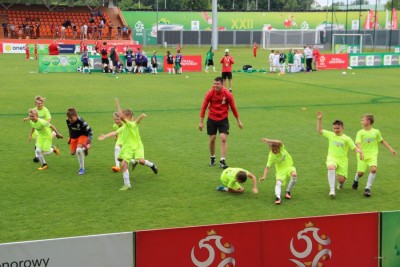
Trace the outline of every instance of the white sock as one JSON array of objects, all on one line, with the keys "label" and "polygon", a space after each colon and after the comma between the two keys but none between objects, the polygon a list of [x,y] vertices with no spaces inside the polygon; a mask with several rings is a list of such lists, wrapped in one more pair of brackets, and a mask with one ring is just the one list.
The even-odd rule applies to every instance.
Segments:
[{"label": "white sock", "polygon": [[78,160],[80,168],[80,169],[84,169],[85,168],[84,165],[84,157],[83,148],[78,147],[76,150],[76,153]]},{"label": "white sock", "polygon": [[132,165],[136,164],[136,160],[134,159],[132,159],[131,162]]},{"label": "white sock", "polygon": [[35,150],[35,157],[38,158],[38,155],[36,149],[37,149],[36,144],[34,148]]},{"label": "white sock", "polygon": [[216,72],[216,70],[214,66],[213,67],[213,71]]},{"label": "white sock", "polygon": [[289,183],[286,191],[289,192],[290,192],[293,187],[295,184],[297,180],[297,176],[292,176],[292,177]]},{"label": "white sock", "polygon": [[335,179],[336,174],[335,170],[328,170],[328,179],[330,190],[333,191],[335,190]]},{"label": "white sock", "polygon": [[145,160],[145,166],[151,167],[155,166],[153,165],[155,164],[147,160]]},{"label": "white sock", "polygon": [[366,187],[366,189],[370,189],[374,181],[376,174],[377,173],[369,173],[368,179]]},{"label": "white sock", "polygon": [[208,71],[208,68],[210,67],[206,66],[205,71]]},{"label": "white sock", "polygon": [[46,162],[44,158],[44,156],[41,149],[40,148],[36,148],[36,152],[38,156],[38,158],[41,163],[42,164],[46,164]]},{"label": "white sock", "polygon": [[360,177],[357,172],[354,179],[357,183],[359,181]]},{"label": "white sock", "polygon": [[130,184],[129,172],[127,169],[123,174],[124,185],[128,186],[132,186]]},{"label": "white sock", "polygon": [[277,181],[275,187],[275,193],[276,197],[280,198],[281,196],[281,189],[282,183],[281,181]]},{"label": "white sock", "polygon": [[121,148],[120,146],[115,146],[114,152],[115,162],[115,166],[116,166],[120,167],[120,163],[118,159],[118,158]]},{"label": "white sock", "polygon": [[52,146],[51,149],[49,151],[43,152],[42,150],[42,154],[44,155],[48,155],[54,152],[54,148]]}]

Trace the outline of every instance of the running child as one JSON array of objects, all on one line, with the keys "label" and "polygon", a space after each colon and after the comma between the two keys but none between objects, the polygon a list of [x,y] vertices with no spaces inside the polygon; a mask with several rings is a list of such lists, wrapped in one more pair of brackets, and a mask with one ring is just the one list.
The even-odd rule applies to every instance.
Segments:
[{"label": "running child", "polygon": [[[151,168],[156,175],[158,173],[158,169],[155,164],[149,161],[144,159],[144,148],[141,139],[139,131],[139,125],[142,119],[146,117],[146,114],[140,114],[135,121],[132,110],[128,109],[122,111],[118,99],[115,99],[119,117],[126,124],[115,131],[109,133],[105,135],[101,134],[97,139],[101,141],[109,137],[120,135],[122,135],[122,139],[121,143],[122,147],[118,156],[119,160],[122,161],[121,167],[122,169],[124,184],[119,190],[123,191],[131,189],[131,185],[130,180],[128,166],[131,161],[133,170],[138,163],[145,165]],[[136,161],[132,161],[133,158]]]},{"label": "running child", "polygon": [[364,156],[364,160],[357,159],[357,172],[352,187],[353,189],[357,189],[359,180],[364,174],[368,167],[369,169],[369,173],[367,182],[366,187],[364,191],[364,196],[368,197],[372,196],[370,190],[376,175],[377,169],[377,161],[379,149],[378,147],[378,143],[382,144],[390,151],[393,156],[397,156],[397,152],[383,139],[381,134],[379,130],[372,127],[374,120],[374,116],[370,114],[367,114],[361,117],[361,124],[363,128],[357,132],[356,139],[356,146],[363,150]]},{"label": "running child", "polygon": [[281,187],[286,185],[286,182],[290,179],[285,194],[285,199],[291,199],[291,190],[295,184],[297,180],[297,175],[296,168],[294,167],[292,158],[285,148],[283,144],[280,140],[274,140],[263,138],[261,141],[269,145],[271,151],[269,152],[267,164],[264,170],[264,174],[259,180],[260,182],[266,179],[267,176],[272,165],[275,164],[276,177],[275,194],[275,204],[281,204]]},{"label": "running child", "polygon": [[327,137],[329,143],[327,160],[326,163],[328,171],[328,180],[330,188],[330,192],[329,195],[331,198],[335,198],[335,183],[336,175],[339,183],[337,187],[338,190],[342,189],[345,182],[347,178],[348,172],[348,152],[349,148],[356,151],[359,155],[360,159],[363,160],[363,153],[361,149],[355,145],[352,139],[343,133],[344,129],[344,125],[343,121],[336,120],[332,123],[333,127],[333,132],[322,129],[322,120],[323,116],[322,112],[318,112],[317,117],[317,129],[318,133],[322,134],[326,139]]},{"label": "running child", "polygon": [[29,109],[29,117],[31,128],[28,138],[28,143],[30,143],[33,133],[35,132],[37,133],[37,137],[36,141],[35,150],[38,156],[38,159],[42,165],[38,170],[44,170],[48,168],[47,162],[45,160],[44,156],[50,154],[54,152],[58,156],[60,152],[58,148],[52,145],[52,129],[56,134],[57,138],[63,139],[63,137],[58,131],[54,125],[51,125],[48,121],[39,118],[38,110],[34,109]]},{"label": "running child", "polygon": [[254,194],[258,193],[256,176],[246,170],[245,170],[241,168],[237,168],[227,167],[222,173],[220,178],[222,185],[218,186],[217,189],[219,191],[223,191],[231,193],[243,193],[244,191],[244,187],[239,184],[241,184],[247,181],[249,177],[252,181],[253,185],[253,189],[252,190]]},{"label": "running child", "polygon": [[84,156],[88,156],[88,149],[90,148],[93,135],[92,129],[82,117],[78,116],[77,112],[75,108],[69,108],[66,113],[67,117],[66,121],[69,131],[69,137],[70,151],[71,155],[77,155],[78,160],[79,164],[79,169],[78,174],[82,176],[85,172]]}]

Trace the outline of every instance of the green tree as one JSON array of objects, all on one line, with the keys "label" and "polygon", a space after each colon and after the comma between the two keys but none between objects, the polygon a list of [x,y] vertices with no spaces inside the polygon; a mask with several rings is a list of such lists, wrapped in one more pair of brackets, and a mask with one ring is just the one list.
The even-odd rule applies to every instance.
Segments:
[{"label": "green tree", "polygon": [[398,10],[400,9],[400,0],[395,0],[391,1],[388,1],[385,6],[386,9],[388,10],[392,10],[392,5],[393,3],[393,8],[397,8],[395,9]]}]

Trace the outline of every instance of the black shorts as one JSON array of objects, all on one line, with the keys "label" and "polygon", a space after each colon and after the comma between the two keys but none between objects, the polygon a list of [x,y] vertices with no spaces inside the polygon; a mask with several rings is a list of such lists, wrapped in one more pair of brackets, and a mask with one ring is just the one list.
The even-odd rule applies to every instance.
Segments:
[{"label": "black shorts", "polygon": [[89,67],[89,63],[83,63],[84,68],[85,67]]},{"label": "black shorts", "polygon": [[127,67],[132,67],[132,62],[127,62]]},{"label": "black shorts", "polygon": [[156,63],[154,64],[152,64],[153,69],[154,68],[157,68],[158,64]]},{"label": "black shorts", "polygon": [[107,58],[102,58],[101,60],[102,64],[109,64],[109,59]]},{"label": "black shorts", "polygon": [[116,67],[118,62],[117,60],[113,61],[115,60],[112,60],[112,63],[114,67]]},{"label": "black shorts", "polygon": [[232,72],[222,72],[222,79],[227,79],[231,80],[232,78]]},{"label": "black shorts", "polygon": [[142,62],[141,65],[143,67],[147,67],[147,62]]},{"label": "black shorts", "polygon": [[225,119],[220,121],[216,121],[209,118],[208,117],[207,124],[207,134],[210,135],[215,135],[218,133],[216,132],[227,134],[229,134],[229,122],[228,118]]},{"label": "black shorts", "polygon": [[207,66],[214,66],[214,64],[213,60],[208,60],[207,62]]}]

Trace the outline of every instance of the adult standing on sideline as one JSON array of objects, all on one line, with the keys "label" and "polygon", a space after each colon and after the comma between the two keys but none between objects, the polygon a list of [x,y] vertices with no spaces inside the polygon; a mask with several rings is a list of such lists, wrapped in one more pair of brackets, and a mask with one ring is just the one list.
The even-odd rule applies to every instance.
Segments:
[{"label": "adult standing on sideline", "polygon": [[312,70],[313,53],[311,49],[311,46],[306,46],[304,49],[304,54],[306,61],[306,72],[311,72]]},{"label": "adult standing on sideline", "polygon": [[313,71],[317,71],[318,70],[318,66],[321,55],[319,50],[317,46],[314,46],[313,51]]},{"label": "adult standing on sideline", "polygon": [[234,60],[232,56],[228,53],[230,52],[229,49],[225,49],[225,54],[223,58],[222,58],[220,62],[222,65],[222,74],[223,84],[224,88],[226,85],[226,81],[228,78],[229,87],[229,91],[232,92],[232,64],[234,64]]},{"label": "adult standing on sideline", "polygon": [[49,55],[59,55],[60,49],[60,47],[58,45],[56,40],[53,40],[53,43],[49,45]]},{"label": "adult standing on sideline", "polygon": [[220,76],[214,79],[213,87],[206,93],[201,109],[200,114],[199,130],[202,131],[204,127],[204,118],[206,109],[208,108],[207,131],[209,138],[210,162],[210,166],[215,166],[215,145],[217,130],[220,135],[220,155],[221,153],[220,167],[224,169],[228,167],[225,161],[227,150],[227,137],[229,133],[229,129],[228,112],[230,107],[237,121],[239,128],[242,129],[243,125],[239,118],[239,115],[234,100],[233,96],[223,85],[223,80]]}]

